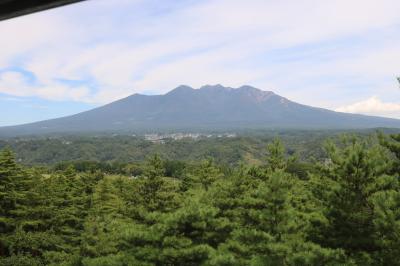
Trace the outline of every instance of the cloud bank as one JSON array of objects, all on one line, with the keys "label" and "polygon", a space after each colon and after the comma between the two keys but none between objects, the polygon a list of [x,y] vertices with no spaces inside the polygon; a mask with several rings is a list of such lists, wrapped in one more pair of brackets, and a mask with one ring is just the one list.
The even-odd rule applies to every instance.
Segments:
[{"label": "cloud bank", "polygon": [[377,97],[373,95],[371,98],[345,106],[337,108],[336,111],[340,112],[355,113],[370,115],[376,115],[395,118],[400,118],[400,103],[384,102]]}]

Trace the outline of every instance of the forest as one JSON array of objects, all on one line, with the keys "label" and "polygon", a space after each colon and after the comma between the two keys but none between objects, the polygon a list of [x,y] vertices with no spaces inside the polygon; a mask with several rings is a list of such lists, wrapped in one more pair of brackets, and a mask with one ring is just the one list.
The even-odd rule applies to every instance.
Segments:
[{"label": "forest", "polygon": [[[220,137],[202,138],[196,140],[188,138],[179,140],[167,139],[160,143],[145,140],[141,135],[118,134],[78,135],[56,135],[8,138],[0,139],[0,150],[9,147],[15,152],[17,161],[22,164],[30,166],[52,166],[64,162],[97,162],[120,165],[134,162],[141,163],[146,159],[149,154],[157,154],[166,159],[190,162],[195,162],[211,156],[217,163],[236,167],[242,163],[251,164],[262,164],[266,154],[265,147],[278,136],[286,147],[287,153],[291,155],[295,154],[302,161],[323,160],[327,158],[323,145],[327,139],[339,140],[341,135],[350,133],[366,139],[375,133],[377,129],[373,130],[359,130],[355,131],[343,130],[273,130],[259,131],[253,130],[239,133],[233,138]],[[388,134],[400,134],[398,129],[379,129],[379,131]]]},{"label": "forest", "polygon": [[[230,140],[186,141],[155,145],[139,139],[119,137],[117,141],[107,138],[97,142],[91,138],[69,139],[70,142],[81,141],[79,145],[69,145],[66,139],[18,140],[1,142],[0,163],[0,265],[68,265],[72,266],[166,265],[400,265],[400,134],[352,134],[324,137],[316,133],[312,135],[304,134],[301,141],[295,136],[252,138],[241,137]],[[137,147],[132,151],[114,152],[125,143],[129,147]],[[71,146],[77,157],[63,157]],[[41,155],[33,158],[34,151]],[[108,157],[99,158],[108,152]]]}]

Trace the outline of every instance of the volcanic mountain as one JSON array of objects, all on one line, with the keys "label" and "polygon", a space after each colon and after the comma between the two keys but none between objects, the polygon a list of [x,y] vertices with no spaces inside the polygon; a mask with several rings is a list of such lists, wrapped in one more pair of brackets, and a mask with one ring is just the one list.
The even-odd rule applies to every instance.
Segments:
[{"label": "volcanic mountain", "polygon": [[312,107],[293,102],[270,91],[265,91],[249,86],[244,86],[237,88],[226,87],[219,85],[207,85],[195,90],[188,86],[180,86],[163,95],[146,95],[136,94],[97,108],[70,116],[27,124],[0,128],[0,136],[6,136],[57,133],[114,132],[124,131],[128,132],[150,132],[168,130],[224,130],[247,129],[350,129],[359,128],[392,127],[400,128],[400,120],[387,118],[335,112],[325,109]]}]

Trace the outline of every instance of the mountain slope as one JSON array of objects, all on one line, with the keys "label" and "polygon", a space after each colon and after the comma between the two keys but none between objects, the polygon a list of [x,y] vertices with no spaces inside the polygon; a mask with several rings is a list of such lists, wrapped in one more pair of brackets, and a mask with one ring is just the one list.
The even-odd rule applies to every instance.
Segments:
[{"label": "mountain slope", "polygon": [[307,106],[293,102],[270,91],[263,91],[249,86],[245,86],[235,89],[218,85],[212,86],[206,85],[197,90],[186,86],[180,86],[164,95],[157,95],[151,96],[136,94],[95,109],[66,117],[22,125],[0,128],[0,135],[12,135],[81,132],[132,131],[181,130],[191,130],[212,129],[216,130],[248,128],[356,128],[391,127],[400,127],[400,120],[385,118],[334,112],[329,110]]}]

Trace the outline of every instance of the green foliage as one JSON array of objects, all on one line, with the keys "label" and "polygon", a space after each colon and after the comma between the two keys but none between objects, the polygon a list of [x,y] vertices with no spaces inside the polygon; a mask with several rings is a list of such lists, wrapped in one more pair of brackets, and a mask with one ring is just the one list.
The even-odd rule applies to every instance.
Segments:
[{"label": "green foliage", "polygon": [[222,177],[222,173],[220,171],[214,164],[213,160],[211,159],[207,159],[202,162],[197,169],[193,178],[191,179],[197,181],[201,185],[203,189],[207,191],[209,188],[217,179]]},{"label": "green foliage", "polygon": [[294,159],[278,139],[269,143],[266,160],[251,164],[244,161],[234,167],[214,159],[200,160],[188,163],[171,158],[164,160],[156,154],[144,162],[127,163],[69,162],[61,163],[53,169],[24,167],[16,163],[15,157],[9,149],[0,152],[0,265],[191,265],[399,265],[400,249],[400,198],[399,163],[400,137],[382,135],[378,138],[347,137],[340,143],[329,142],[325,147],[327,158],[317,164]]},{"label": "green foliage", "polygon": [[149,211],[166,211],[174,207],[175,203],[173,201],[175,195],[170,192],[171,188],[168,183],[170,183],[164,178],[165,173],[165,169],[163,163],[161,159],[157,154],[149,159],[143,174],[142,181],[139,192],[142,200],[141,201],[143,208]]},{"label": "green foliage", "polygon": [[[144,140],[143,137],[136,137],[128,135],[109,136],[105,135],[101,136],[61,136],[26,138],[16,138],[4,140],[0,140],[0,149],[10,147],[17,154],[18,162],[31,166],[52,166],[57,170],[64,170],[70,163],[78,172],[98,170],[104,173],[113,174],[130,174],[135,176],[140,175],[140,163],[144,161],[149,154],[158,154],[172,162],[177,161],[192,162],[196,163],[200,160],[211,157],[218,164],[232,166],[237,166],[242,163],[261,165],[265,158],[265,146],[279,135],[286,147],[289,155],[296,154],[302,160],[310,161],[311,158],[323,159],[325,155],[321,144],[328,138],[336,136],[341,132],[333,131],[294,131],[286,130],[280,131],[245,132],[237,137],[232,138],[222,137],[213,137],[198,139],[167,140],[162,143],[156,143]],[[129,169],[135,170],[135,174],[128,173]],[[366,135],[362,131],[359,135]]]},{"label": "green foliage", "polygon": [[275,139],[272,143],[267,146],[268,155],[267,158],[267,165],[269,170],[272,171],[280,170],[284,170],[287,166],[285,158],[285,149],[282,143],[279,139]]},{"label": "green foliage", "polygon": [[[335,248],[342,248],[358,264],[378,264],[389,265],[396,262],[390,258],[398,254],[399,248],[389,248],[384,245],[397,245],[396,241],[384,241],[384,237],[389,237],[387,229],[381,222],[389,217],[385,215],[391,212],[392,222],[399,218],[393,211],[396,199],[400,192],[398,176],[389,175],[392,163],[385,149],[380,146],[353,138],[345,139],[341,149],[329,142],[327,149],[331,159],[321,170],[321,176],[314,178],[314,183],[318,183],[317,194],[325,206],[325,213],[330,225],[322,232],[321,244]],[[396,230],[395,221],[391,225],[391,230]],[[327,187],[321,192],[322,186]]]}]

